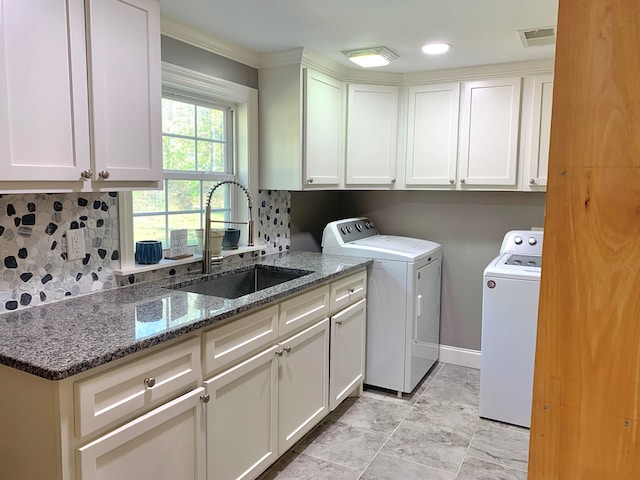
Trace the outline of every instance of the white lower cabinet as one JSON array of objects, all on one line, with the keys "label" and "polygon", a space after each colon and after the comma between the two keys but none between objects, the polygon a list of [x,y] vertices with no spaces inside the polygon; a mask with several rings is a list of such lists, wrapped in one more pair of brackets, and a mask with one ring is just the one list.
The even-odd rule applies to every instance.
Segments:
[{"label": "white lower cabinet", "polygon": [[281,342],[278,388],[279,389],[278,434],[279,454],[283,453],[320,421],[329,412],[328,403],[329,362],[329,322],[327,318],[301,332]]},{"label": "white lower cabinet", "polygon": [[204,452],[202,451],[204,430],[201,399],[204,389],[200,387],[174,400],[167,403],[78,449],[76,459],[78,480],[105,480],[134,478],[138,480],[203,480],[205,476]]},{"label": "white lower cabinet", "polygon": [[332,411],[355,389],[362,384],[364,378],[365,356],[366,300],[363,299],[331,317],[330,360],[330,410]]},{"label": "white lower cabinet", "polygon": [[55,383],[0,364],[0,460],[2,480],[120,480],[253,480],[305,435],[349,394],[361,392],[364,375],[364,342],[366,271],[360,271],[298,294],[199,332]]},{"label": "white lower cabinet", "polygon": [[329,322],[326,318],[297,334],[284,340],[241,363],[204,382],[210,401],[207,406],[207,480],[248,479],[255,478],[323,418],[328,413],[329,343]]},{"label": "white lower cabinet", "polygon": [[278,407],[278,357],[275,352],[281,350],[277,344],[210,379],[203,382],[210,400],[207,406],[207,430],[206,439],[207,461],[207,480],[254,478],[278,457],[277,433]]}]

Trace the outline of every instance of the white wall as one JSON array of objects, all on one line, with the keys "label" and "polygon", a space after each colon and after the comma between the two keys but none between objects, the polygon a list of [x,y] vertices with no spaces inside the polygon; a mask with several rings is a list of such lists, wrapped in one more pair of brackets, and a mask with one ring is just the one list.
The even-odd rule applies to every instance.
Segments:
[{"label": "white wall", "polygon": [[[502,192],[376,191],[353,191],[355,192],[292,193],[292,250],[301,250],[300,237],[317,238],[326,221],[349,216],[365,215],[372,219],[381,233],[417,237],[441,243],[444,251],[441,329],[441,344],[480,351],[482,295],[482,276],[484,268],[497,255],[504,234],[511,229],[523,229],[543,225],[545,197],[543,193]],[[314,222],[315,217],[323,220]]]}]

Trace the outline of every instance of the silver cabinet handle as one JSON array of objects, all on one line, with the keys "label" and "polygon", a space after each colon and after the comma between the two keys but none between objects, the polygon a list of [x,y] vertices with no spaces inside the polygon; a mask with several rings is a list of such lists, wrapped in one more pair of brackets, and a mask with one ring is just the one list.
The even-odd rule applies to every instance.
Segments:
[{"label": "silver cabinet handle", "polygon": [[275,354],[280,357],[282,357],[284,353],[284,350],[282,349],[275,351]]},{"label": "silver cabinet handle", "polygon": [[286,346],[285,348],[284,346],[284,350],[286,353],[290,353],[292,349],[292,347],[290,346]]},{"label": "silver cabinet handle", "polygon": [[109,179],[110,175],[111,174],[107,171],[109,170],[102,170],[104,171],[100,171],[98,175],[101,179],[105,180]]},{"label": "silver cabinet handle", "polygon": [[534,184],[536,183],[536,180],[532,178],[533,179],[530,179],[529,183],[533,185]]},{"label": "silver cabinet handle", "polygon": [[144,383],[146,387],[151,388],[155,385],[156,381],[157,380],[153,377],[148,377],[144,379]]},{"label": "silver cabinet handle", "polygon": [[200,399],[202,403],[207,404],[210,400],[210,395],[208,394],[204,394],[200,396]]},{"label": "silver cabinet handle", "polygon": [[450,184],[454,184],[455,182],[455,180],[454,179],[450,179],[449,182]]},{"label": "silver cabinet handle", "polygon": [[464,178],[459,181],[463,184],[467,183],[466,182],[466,181]]},{"label": "silver cabinet handle", "polygon": [[343,321],[342,319],[337,319],[335,323],[338,325],[342,325]]},{"label": "silver cabinet handle", "polygon": [[307,181],[307,183],[311,184],[312,182],[313,184],[313,178],[309,178]]},{"label": "silver cabinet handle", "polygon": [[348,292],[349,294],[353,294],[355,292],[355,288],[351,287],[352,288],[348,288]]},{"label": "silver cabinet handle", "polygon": [[392,183],[396,183],[396,178],[392,178],[394,179],[391,179],[391,183],[394,184]]},{"label": "silver cabinet handle", "polygon": [[93,173],[90,169],[86,169],[88,170],[84,170],[81,174],[81,177],[85,179],[91,179]]}]

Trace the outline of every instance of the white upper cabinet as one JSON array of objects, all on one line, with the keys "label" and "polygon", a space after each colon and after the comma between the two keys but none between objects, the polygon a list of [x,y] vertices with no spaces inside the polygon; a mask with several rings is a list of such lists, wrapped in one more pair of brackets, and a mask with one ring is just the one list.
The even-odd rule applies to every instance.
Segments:
[{"label": "white upper cabinet", "polygon": [[464,83],[460,123],[460,138],[458,180],[461,186],[472,188],[477,187],[484,189],[518,189],[518,144],[520,120],[521,77],[518,76]]},{"label": "white upper cabinet", "polygon": [[89,120],[88,108],[84,16],[84,1],[3,0],[0,4],[0,181],[32,180],[37,181],[80,180],[82,171],[90,167]]},{"label": "white upper cabinet", "polygon": [[415,86],[409,87],[408,94],[407,136],[405,170],[405,185],[410,186],[426,186],[455,188],[457,175],[458,129],[460,94],[460,83],[447,83]]},{"label": "white upper cabinet", "polygon": [[162,176],[161,140],[160,16],[158,0],[49,0],[0,0],[0,186],[0,191],[71,191],[112,189],[127,181],[126,186],[155,187]]},{"label": "white upper cabinet", "polygon": [[525,160],[526,164],[525,173],[526,177],[523,182],[523,188],[528,191],[542,191],[546,188],[547,180],[548,163],[553,89],[553,75],[538,75],[533,77],[533,92],[531,125],[526,141]]},{"label": "white upper cabinet", "polygon": [[305,68],[303,72],[304,90],[304,162],[305,172],[304,179],[306,184],[337,185],[342,184],[343,174],[343,157],[344,153],[343,126],[343,87],[342,83],[324,74]]},{"label": "white upper cabinet", "polygon": [[162,180],[161,125],[161,91],[159,2],[155,0],[91,0],[88,4],[88,20],[89,64],[91,83],[91,99],[94,169],[93,180],[128,181]]},{"label": "white upper cabinet", "polygon": [[396,182],[395,174],[397,150],[399,94],[399,87],[382,85],[349,84],[348,88],[347,125],[346,185],[370,185],[375,186],[384,185],[390,187]]},{"label": "white upper cabinet", "polygon": [[344,90],[342,82],[312,69],[298,65],[268,68],[259,70],[260,172],[259,176],[261,188],[292,190],[338,188],[344,185]]}]

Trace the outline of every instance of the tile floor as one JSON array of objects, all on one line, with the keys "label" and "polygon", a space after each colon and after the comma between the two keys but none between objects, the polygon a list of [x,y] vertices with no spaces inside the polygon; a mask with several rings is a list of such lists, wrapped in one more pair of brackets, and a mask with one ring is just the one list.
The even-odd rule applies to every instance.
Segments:
[{"label": "tile floor", "polygon": [[368,387],[360,398],[349,398],[301,440],[274,465],[260,476],[258,480],[324,480],[515,480],[526,480],[529,434],[529,430],[482,419],[478,417],[479,385],[479,370],[445,364],[437,364],[412,394],[399,399],[394,393]]}]

